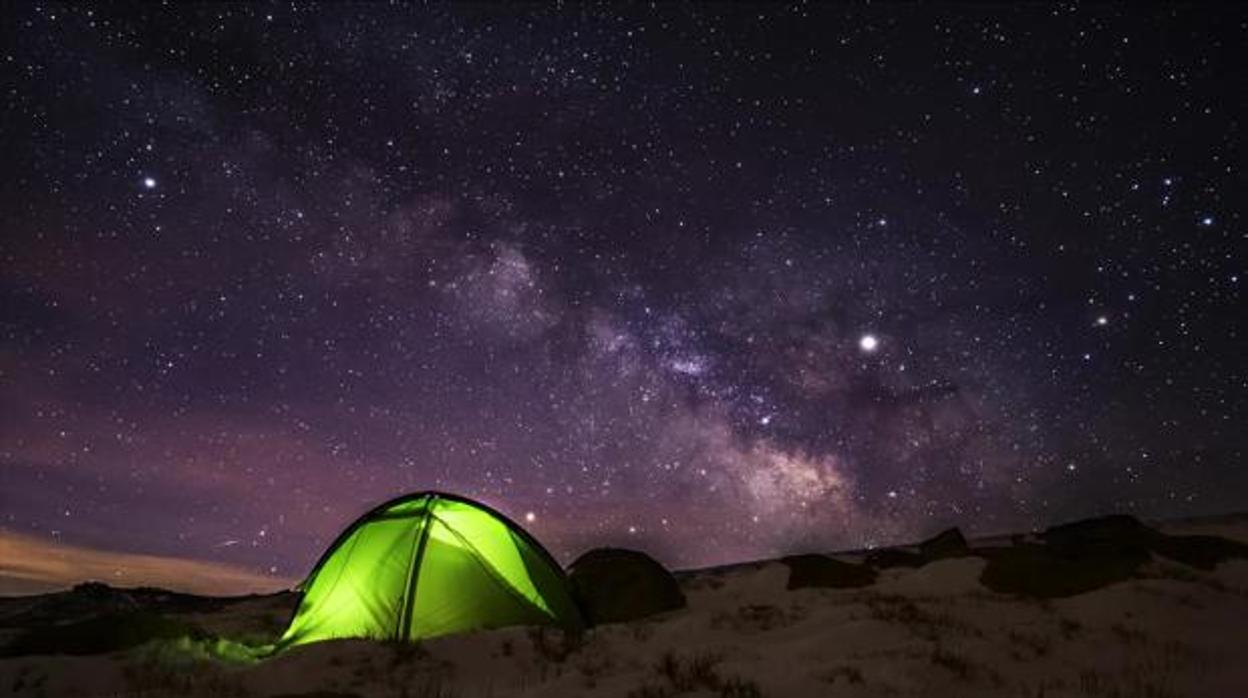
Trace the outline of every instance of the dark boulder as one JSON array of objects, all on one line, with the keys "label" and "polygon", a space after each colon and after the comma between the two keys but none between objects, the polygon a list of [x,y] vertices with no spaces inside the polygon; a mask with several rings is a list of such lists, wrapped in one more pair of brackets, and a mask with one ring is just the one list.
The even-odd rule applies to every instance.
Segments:
[{"label": "dark boulder", "polygon": [[1160,535],[1152,542],[1152,549],[1155,553],[1175,561],[1203,570],[1212,570],[1221,562],[1230,559],[1248,559],[1248,545],[1217,536],[1199,535],[1171,536]]},{"label": "dark boulder", "polygon": [[642,552],[615,548],[603,548],[589,551],[573,562],[568,571],[573,595],[586,619],[592,624],[630,621],[666,611],[683,608],[687,603],[674,576],[654,559]]},{"label": "dark boulder", "polygon": [[1147,548],[1159,534],[1133,517],[1119,514],[1082,520],[1049,528],[1042,533],[1041,537],[1047,545],[1068,548],[1093,548],[1116,547]]},{"label": "dark boulder", "polygon": [[994,550],[985,554],[988,562],[981,576],[981,583],[994,591],[1043,598],[1062,597],[1088,592],[1132,578],[1151,557],[1150,551],[1160,534],[1128,515],[1113,515],[1078,521],[1049,528],[1039,535],[1043,545],[1026,544]]},{"label": "dark boulder", "polygon": [[967,556],[973,554],[959,528],[950,528],[919,544],[917,553],[897,548],[886,548],[874,550],[866,555],[864,564],[876,569],[905,568],[917,568],[933,561],[948,558]]},{"label": "dark boulder", "polygon": [[843,562],[824,555],[812,554],[787,556],[781,560],[791,569],[786,589],[813,588],[852,588],[866,586],[875,582],[877,572],[870,567]]},{"label": "dark boulder", "polygon": [[1144,550],[1199,569],[1211,570],[1224,560],[1236,558],[1248,558],[1248,545],[1217,536],[1197,535],[1171,536],[1150,528],[1132,517],[1124,515],[1113,515],[1064,525],[1049,529],[1042,535],[1046,543],[1068,550],[1109,552],[1119,554]]},{"label": "dark boulder", "polygon": [[926,561],[921,555],[896,548],[884,548],[871,551],[865,558],[864,564],[876,569],[887,569],[899,567],[916,568],[922,566]]},{"label": "dark boulder", "polygon": [[1228,558],[1248,558],[1248,545],[1214,536],[1172,536],[1164,534],[1127,515],[1113,515],[1078,521],[1049,528],[1039,535],[1044,545],[1025,544],[982,552],[988,561],[980,581],[994,591],[1040,597],[1061,597],[1087,592],[1135,577],[1154,554],[1207,571]]},{"label": "dark boulder", "polygon": [[1105,570],[1118,570],[1113,574],[1118,577],[1128,568],[1133,575],[1138,567],[1151,559],[1151,550],[1162,535],[1128,515],[1112,515],[1079,521],[1050,528],[1041,534],[1045,549],[1054,557],[1090,568]]},{"label": "dark boulder", "polygon": [[1099,589],[1114,583],[1125,581],[1136,575],[1140,567],[1150,559],[1147,551],[1140,549],[1082,549],[1027,544],[983,552],[988,561],[979,579],[984,586],[996,592],[1043,598],[1065,597]]},{"label": "dark boulder", "polygon": [[948,558],[969,556],[971,552],[966,540],[958,528],[954,527],[946,530],[919,544],[920,554],[927,562]]}]

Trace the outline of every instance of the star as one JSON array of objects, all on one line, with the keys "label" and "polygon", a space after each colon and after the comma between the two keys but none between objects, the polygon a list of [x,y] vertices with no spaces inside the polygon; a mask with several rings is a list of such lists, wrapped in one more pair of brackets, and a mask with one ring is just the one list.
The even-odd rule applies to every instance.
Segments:
[{"label": "star", "polygon": [[863,352],[872,353],[876,351],[879,345],[879,340],[872,334],[864,334],[859,340],[859,347]]},{"label": "star", "polygon": [[142,180],[142,184],[144,188],[150,190],[155,189],[157,185],[157,181],[154,177],[150,176],[145,176]]}]

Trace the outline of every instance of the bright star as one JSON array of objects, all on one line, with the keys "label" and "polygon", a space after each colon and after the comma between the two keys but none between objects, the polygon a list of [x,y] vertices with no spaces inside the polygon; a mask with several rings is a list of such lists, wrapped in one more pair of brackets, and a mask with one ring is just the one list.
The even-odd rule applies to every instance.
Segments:
[{"label": "bright star", "polygon": [[152,176],[146,176],[142,181],[144,188],[149,189],[153,189],[157,186],[157,181]]},{"label": "bright star", "polygon": [[879,342],[875,335],[867,334],[861,337],[859,341],[859,346],[861,350],[868,353],[873,352],[878,348]]},{"label": "bright star", "polygon": [[532,523],[536,521],[536,515],[533,511],[529,511],[525,513],[524,518],[527,523]]}]

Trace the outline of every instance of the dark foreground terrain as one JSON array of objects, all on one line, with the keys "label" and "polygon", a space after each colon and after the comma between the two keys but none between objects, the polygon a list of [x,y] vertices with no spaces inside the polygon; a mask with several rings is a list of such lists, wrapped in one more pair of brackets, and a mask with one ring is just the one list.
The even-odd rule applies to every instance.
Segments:
[{"label": "dark foreground terrain", "polygon": [[[240,661],[221,646],[261,646],[280,636],[297,600],[294,593],[214,599],[153,589],[118,589],[94,583],[47,595],[0,598],[0,693],[36,696],[581,696],[889,696],[1152,697],[1248,695],[1248,516],[1229,516],[1148,526],[1128,517],[1106,517],[1052,528],[1042,532],[969,542],[954,528],[915,546],[833,555],[807,555],[676,574],[670,587],[625,596],[611,580],[610,555],[580,582],[596,617],[613,619],[576,638],[541,629],[513,628],[431,640],[417,645],[345,641],[305,646],[264,661]],[[647,616],[647,602],[668,610],[656,614]]]}]

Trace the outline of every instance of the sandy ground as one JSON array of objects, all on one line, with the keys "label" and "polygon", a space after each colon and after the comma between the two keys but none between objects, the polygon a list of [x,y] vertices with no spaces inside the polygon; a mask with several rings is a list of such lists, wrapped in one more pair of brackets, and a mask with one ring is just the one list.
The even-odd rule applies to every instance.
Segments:
[{"label": "sandy ground", "polygon": [[[253,666],[235,666],[150,647],[100,657],[23,657],[0,660],[0,692],[37,696],[415,696],[612,696],[642,698],[677,696],[926,696],[1107,697],[1248,696],[1248,560],[1230,560],[1207,573],[1158,558],[1148,565],[1144,577],[1076,596],[1046,601],[1021,599],[988,591],[978,581],[985,561],[974,557],[937,561],[916,569],[887,569],[873,586],[847,590],[816,589],[786,590],[788,567],[778,561],[682,577],[689,608],[638,622],[600,627],[576,641],[550,630],[516,628],[436,639],[415,646],[346,641],[306,646]],[[186,616],[212,633],[243,635],[271,627],[286,609],[271,598],[237,603],[222,611]],[[1181,522],[1163,527],[1166,532],[1214,534],[1248,542],[1248,518],[1219,522]]]}]

